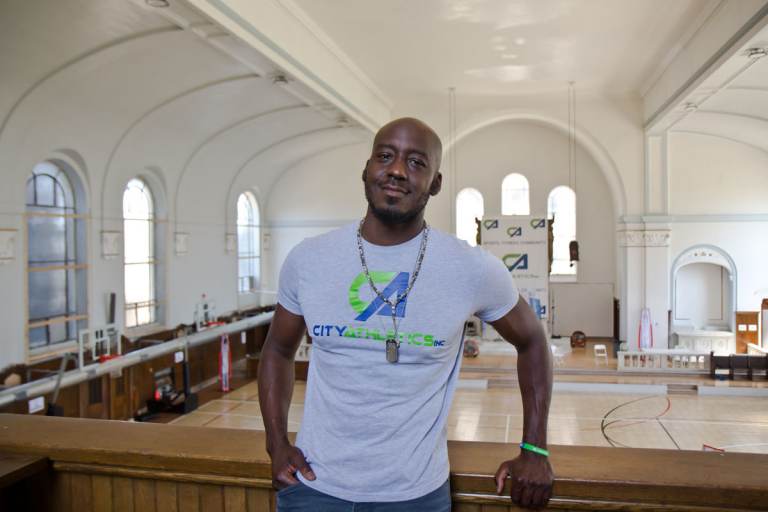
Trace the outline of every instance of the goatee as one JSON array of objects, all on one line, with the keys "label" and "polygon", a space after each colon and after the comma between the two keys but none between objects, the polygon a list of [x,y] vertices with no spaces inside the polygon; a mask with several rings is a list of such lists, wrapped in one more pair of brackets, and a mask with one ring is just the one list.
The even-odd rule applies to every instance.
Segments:
[{"label": "goatee", "polygon": [[366,182],[365,189],[365,196],[370,210],[375,217],[380,221],[385,224],[395,225],[408,223],[417,217],[425,208],[430,196],[429,192],[426,192],[420,196],[412,209],[405,211],[398,211],[396,203],[390,206],[380,207],[376,206],[373,200],[369,185]]}]

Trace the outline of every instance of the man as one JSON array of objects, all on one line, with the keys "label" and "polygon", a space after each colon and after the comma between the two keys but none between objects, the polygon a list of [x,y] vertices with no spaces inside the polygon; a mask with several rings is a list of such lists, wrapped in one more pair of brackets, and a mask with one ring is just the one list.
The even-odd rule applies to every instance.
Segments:
[{"label": "man", "polygon": [[[517,505],[543,507],[550,498],[553,476],[546,449],[546,432],[552,377],[549,349],[539,322],[525,301],[521,300],[505,266],[488,253],[426,226],[423,213],[429,198],[440,191],[442,178],[439,169],[443,147],[437,135],[423,122],[406,117],[387,124],[377,134],[362,176],[368,208],[363,221],[302,242],[290,252],[281,271],[277,307],[260,359],[259,394],[279,511],[447,511],[451,504],[445,423],[460,367],[464,322],[473,313],[489,323],[518,350],[518,371],[524,414],[523,450],[517,459],[502,462],[495,476],[498,494],[502,492],[507,476],[512,478],[511,497]],[[293,358],[306,327],[314,340],[302,424],[294,447],[287,438],[287,416],[294,383]]]}]

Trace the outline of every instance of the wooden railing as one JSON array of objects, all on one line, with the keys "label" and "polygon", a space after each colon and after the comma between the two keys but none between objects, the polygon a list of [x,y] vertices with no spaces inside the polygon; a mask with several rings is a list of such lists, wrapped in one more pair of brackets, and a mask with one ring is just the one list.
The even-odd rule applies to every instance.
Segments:
[{"label": "wooden railing", "polygon": [[[0,453],[44,457],[50,462],[45,472],[0,491],[0,510],[35,510],[65,512],[116,511],[152,512],[189,511],[274,511],[276,498],[271,486],[270,471],[263,432],[69,418],[0,414]],[[553,446],[551,458],[557,477],[549,510],[683,511],[765,510],[768,505],[768,481],[765,477],[768,456],[754,454]],[[519,449],[514,444],[449,442],[454,512],[516,511],[508,497],[495,495],[492,476],[500,460],[515,457]]]},{"label": "wooden railing", "polygon": [[618,351],[617,356],[617,370],[621,372],[663,372],[686,373],[705,373],[709,371],[710,365],[710,355],[692,351],[675,350],[669,352],[629,351]]}]

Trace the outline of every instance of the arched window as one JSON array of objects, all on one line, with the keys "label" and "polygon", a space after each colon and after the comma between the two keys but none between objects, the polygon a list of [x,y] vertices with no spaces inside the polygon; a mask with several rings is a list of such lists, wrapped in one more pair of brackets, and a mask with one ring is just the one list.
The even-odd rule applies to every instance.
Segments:
[{"label": "arched window", "polygon": [[238,292],[245,293],[257,289],[260,276],[260,244],[259,213],[258,203],[253,195],[247,191],[239,195],[237,206],[238,259]]},{"label": "arched window", "polygon": [[530,215],[529,188],[529,182],[522,174],[514,173],[506,176],[502,183],[502,215]]},{"label": "arched window", "polygon": [[85,284],[84,243],[85,237],[81,216],[77,214],[76,196],[70,179],[63,169],[51,162],[43,162],[35,166],[26,186],[26,203],[28,238],[28,323],[30,349],[40,349],[58,343],[77,339],[78,321],[85,321]]},{"label": "arched window", "polygon": [[456,234],[458,238],[466,241],[472,246],[476,246],[477,228],[476,219],[482,219],[484,212],[484,202],[482,194],[477,190],[473,188],[464,188],[457,194],[456,203]]},{"label": "arched window", "polygon": [[157,309],[155,280],[156,272],[155,244],[154,203],[152,194],[145,182],[140,179],[132,179],[126,186],[123,196],[124,242],[125,321],[126,328],[155,323]]},{"label": "arched window", "polygon": [[576,275],[576,266],[571,266],[569,247],[570,242],[576,239],[576,200],[574,191],[566,186],[558,186],[550,192],[548,200],[548,219],[554,219],[553,228],[553,261],[550,274],[557,275]]}]

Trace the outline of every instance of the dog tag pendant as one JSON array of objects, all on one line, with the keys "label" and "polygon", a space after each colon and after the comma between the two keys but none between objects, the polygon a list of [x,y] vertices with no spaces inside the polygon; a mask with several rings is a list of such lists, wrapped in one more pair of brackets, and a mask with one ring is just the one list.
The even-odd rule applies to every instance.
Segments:
[{"label": "dog tag pendant", "polygon": [[386,339],[386,358],[389,363],[397,363],[398,361],[399,351],[397,343],[394,339]]}]

